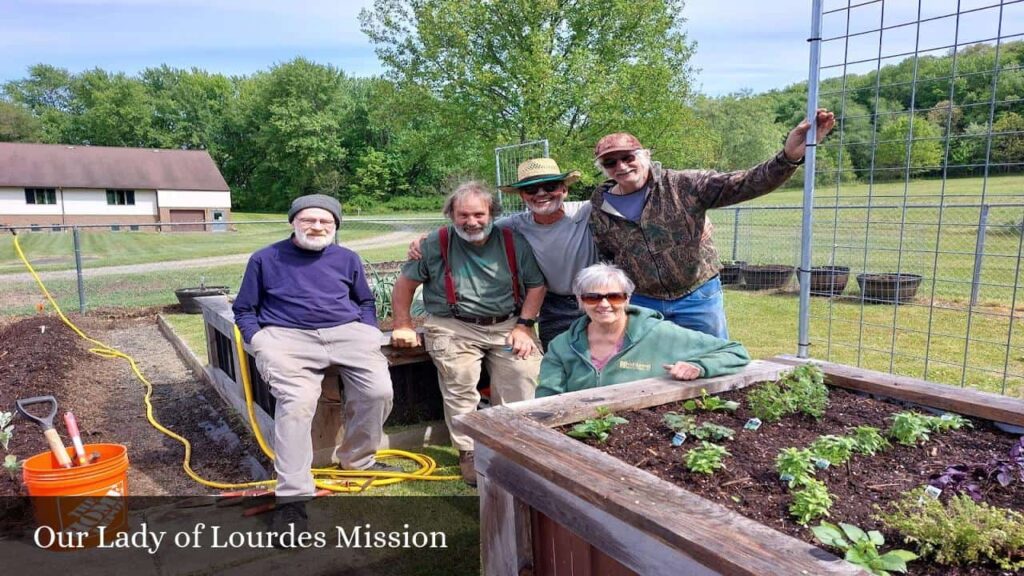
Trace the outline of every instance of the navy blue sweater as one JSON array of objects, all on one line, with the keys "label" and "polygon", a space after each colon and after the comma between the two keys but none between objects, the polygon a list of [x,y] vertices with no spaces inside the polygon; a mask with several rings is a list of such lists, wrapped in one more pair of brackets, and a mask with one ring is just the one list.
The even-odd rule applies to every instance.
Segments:
[{"label": "navy blue sweater", "polygon": [[358,321],[377,327],[374,297],[369,287],[360,258],[351,250],[333,244],[321,251],[311,251],[300,248],[289,238],[266,247],[254,253],[249,260],[241,286],[233,305],[235,320],[247,344],[261,327],[268,326],[309,329],[327,328]]}]

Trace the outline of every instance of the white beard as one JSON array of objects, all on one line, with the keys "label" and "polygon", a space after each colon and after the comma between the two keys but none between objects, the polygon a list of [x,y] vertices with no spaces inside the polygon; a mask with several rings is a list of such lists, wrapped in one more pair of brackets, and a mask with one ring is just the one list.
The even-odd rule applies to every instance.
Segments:
[{"label": "white beard", "polygon": [[301,231],[296,229],[294,234],[295,242],[301,248],[312,251],[321,251],[334,242],[333,235],[313,236],[307,235]]},{"label": "white beard", "polygon": [[472,233],[466,232],[463,228],[458,225],[454,226],[457,235],[466,242],[474,243],[486,240],[489,236],[493,228],[493,223],[490,223],[478,232]]}]

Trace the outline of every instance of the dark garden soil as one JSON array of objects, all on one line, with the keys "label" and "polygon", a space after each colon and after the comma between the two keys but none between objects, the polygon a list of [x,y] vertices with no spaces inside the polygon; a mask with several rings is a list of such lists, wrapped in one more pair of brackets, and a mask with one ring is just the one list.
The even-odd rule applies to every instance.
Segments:
[{"label": "dark garden soil", "polygon": [[[726,468],[710,476],[687,471],[684,457],[695,441],[691,438],[680,448],[671,446],[672,431],[661,421],[665,411],[684,412],[681,404],[671,404],[622,414],[630,423],[615,427],[605,445],[589,439],[587,443],[624,461],[784,533],[817,545],[810,531],[792,520],[788,511],[792,498],[775,469],[775,457],[784,447],[804,447],[823,434],[848,435],[857,425],[870,425],[885,431],[889,426],[888,416],[906,409],[892,403],[880,401],[835,388],[830,388],[830,408],[820,422],[806,416],[789,416],[777,423],[765,424],[756,432],[743,430],[744,423],[752,416],[746,404],[746,390],[723,394],[719,397],[742,403],[736,414],[698,412],[697,423],[708,421],[733,428],[736,438],[724,444],[732,456],[725,459]],[[930,440],[917,448],[896,444],[874,456],[857,456],[847,465],[817,471],[816,478],[825,482],[834,500],[829,520],[882,531],[886,538],[886,549],[900,546],[902,539],[873,518],[877,507],[899,498],[903,493],[927,483],[929,476],[957,463],[984,463],[993,458],[1005,458],[1017,438],[980,421],[972,421],[974,428],[933,434]],[[984,499],[989,505],[1024,511],[1024,485],[1018,482],[1006,488],[988,486]],[[910,564],[911,574],[953,575],[1010,574],[995,567],[959,568],[927,564],[919,561]]]},{"label": "dark garden soil", "polygon": [[[152,427],[145,416],[144,385],[134,377],[126,360],[105,359],[87,351],[93,345],[79,338],[54,315],[41,315],[5,322],[0,329],[0,410],[15,412],[15,399],[52,394],[59,404],[54,423],[66,446],[72,446],[61,416],[71,410],[77,418],[84,443],[116,443],[128,446],[130,496],[209,494],[219,492],[191,480],[182,469],[184,446]],[[70,317],[87,335],[133,356],[153,386],[154,418],[192,443],[191,467],[201,476],[210,480],[233,483],[267,478],[270,467],[241,421],[213,390],[187,369],[165,337],[158,331],[155,316],[160,308],[129,311],[98,311]],[[49,449],[39,428],[26,418],[14,416],[14,434],[7,451],[22,460]],[[0,497],[27,494],[19,476],[0,473]]]}]

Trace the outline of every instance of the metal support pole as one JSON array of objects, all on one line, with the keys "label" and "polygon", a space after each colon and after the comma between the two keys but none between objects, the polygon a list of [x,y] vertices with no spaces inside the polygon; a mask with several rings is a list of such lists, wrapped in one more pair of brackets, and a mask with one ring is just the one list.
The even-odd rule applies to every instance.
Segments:
[{"label": "metal support pole", "polygon": [[822,0],[813,0],[813,6],[811,35],[809,39],[810,48],[808,87],[807,117],[810,122],[810,129],[806,136],[807,147],[805,152],[804,181],[800,266],[798,271],[800,283],[798,332],[798,358],[809,358],[809,318],[811,247],[813,218],[813,199],[816,151],[816,114],[818,103],[819,64],[821,37]]},{"label": "metal support pole", "polygon": [[500,187],[505,183],[502,181],[501,166],[501,159],[499,149],[495,149],[496,183],[496,188],[498,186],[499,206],[503,206],[503,197],[502,192]]},{"label": "metal support pole", "polygon": [[84,314],[86,305],[83,271],[81,252],[80,229],[76,226],[72,228],[77,282],[79,305],[79,312]]},{"label": "metal support pole", "polygon": [[732,253],[731,258],[734,262],[738,260],[737,253],[738,242],[738,238],[740,223],[740,210],[738,207],[734,209],[734,229],[732,247]]},{"label": "metal support pole", "polygon": [[989,204],[982,204],[980,212],[978,229],[977,231],[971,294],[970,301],[970,306],[976,306],[980,289],[982,266],[984,254],[989,207]]}]

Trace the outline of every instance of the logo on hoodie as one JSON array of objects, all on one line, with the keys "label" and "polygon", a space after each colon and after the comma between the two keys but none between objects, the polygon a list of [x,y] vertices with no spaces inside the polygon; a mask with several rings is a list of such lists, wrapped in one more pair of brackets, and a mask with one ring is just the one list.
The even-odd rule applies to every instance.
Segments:
[{"label": "logo on hoodie", "polygon": [[619,365],[621,369],[635,370],[642,371],[650,371],[652,366],[648,363],[635,362],[635,361],[620,360]]}]

